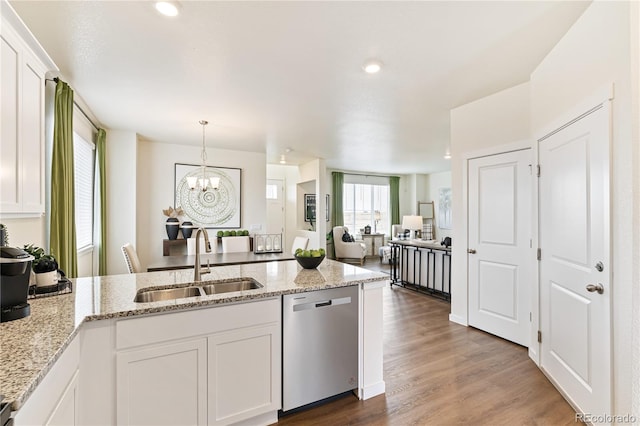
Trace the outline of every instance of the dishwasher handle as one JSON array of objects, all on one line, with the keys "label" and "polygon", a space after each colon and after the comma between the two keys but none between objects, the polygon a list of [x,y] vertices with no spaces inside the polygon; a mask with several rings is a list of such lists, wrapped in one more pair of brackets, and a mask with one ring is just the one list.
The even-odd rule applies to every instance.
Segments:
[{"label": "dishwasher handle", "polygon": [[300,303],[293,305],[293,312],[301,311],[306,310],[325,307],[330,306],[335,306],[352,303],[352,297],[341,297],[343,298],[338,298],[321,301],[315,301],[308,303]]}]

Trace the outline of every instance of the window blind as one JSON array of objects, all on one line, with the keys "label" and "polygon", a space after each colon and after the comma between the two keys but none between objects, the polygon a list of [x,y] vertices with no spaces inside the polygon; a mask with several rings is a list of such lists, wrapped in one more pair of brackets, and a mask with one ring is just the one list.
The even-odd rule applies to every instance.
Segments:
[{"label": "window blind", "polygon": [[94,153],[95,147],[93,143],[88,141],[74,132],[74,142],[75,202],[76,238],[77,251],[89,248],[93,246],[93,218],[94,158]]}]

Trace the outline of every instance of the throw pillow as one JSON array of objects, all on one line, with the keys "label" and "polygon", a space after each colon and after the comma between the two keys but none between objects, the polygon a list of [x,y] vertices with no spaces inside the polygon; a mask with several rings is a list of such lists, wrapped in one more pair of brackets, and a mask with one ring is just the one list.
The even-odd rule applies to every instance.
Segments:
[{"label": "throw pillow", "polygon": [[344,232],[342,237],[342,241],[345,242],[352,242],[353,240],[349,233],[348,232]]}]

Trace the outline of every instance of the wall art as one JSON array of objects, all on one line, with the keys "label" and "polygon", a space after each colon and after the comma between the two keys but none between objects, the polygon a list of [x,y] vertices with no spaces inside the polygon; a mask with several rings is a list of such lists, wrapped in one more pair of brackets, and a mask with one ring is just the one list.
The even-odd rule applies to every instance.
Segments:
[{"label": "wall art", "polygon": [[175,206],[182,208],[187,219],[200,226],[207,228],[241,228],[241,169],[207,166],[206,173],[208,177],[220,177],[219,189],[209,189],[205,191],[198,189],[191,190],[187,183],[187,176],[201,176],[201,166],[187,164],[175,163]]}]

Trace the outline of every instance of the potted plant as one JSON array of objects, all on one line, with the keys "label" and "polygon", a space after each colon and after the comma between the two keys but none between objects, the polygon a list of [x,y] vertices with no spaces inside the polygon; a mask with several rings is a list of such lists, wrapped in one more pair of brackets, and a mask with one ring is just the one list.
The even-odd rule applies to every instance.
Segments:
[{"label": "potted plant", "polygon": [[5,225],[0,223],[0,246],[4,247],[9,245],[8,244],[8,231]]},{"label": "potted plant", "polygon": [[50,254],[46,254],[44,249],[33,245],[34,244],[24,245],[23,250],[33,256],[32,269],[35,275],[36,286],[50,286],[58,283],[58,264],[54,256]]}]

